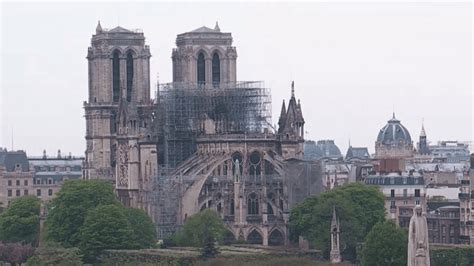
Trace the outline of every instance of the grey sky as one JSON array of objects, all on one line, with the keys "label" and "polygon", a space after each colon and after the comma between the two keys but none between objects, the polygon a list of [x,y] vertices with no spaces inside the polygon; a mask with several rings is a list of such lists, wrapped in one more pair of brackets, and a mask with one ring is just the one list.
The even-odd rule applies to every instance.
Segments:
[{"label": "grey sky", "polygon": [[12,3],[2,3],[1,26],[1,131],[0,146],[11,147],[11,131],[13,126],[15,149],[24,149],[31,155],[40,155],[44,148],[52,155],[59,148],[64,152],[82,155],[85,149],[85,125],[82,104],[87,98],[87,62],[85,56],[98,19],[104,28],[112,28],[118,25],[128,28],[139,28],[143,30],[152,54],[151,63],[152,83],[156,82],[157,72],[161,83],[171,81],[171,51],[177,34],[204,26],[213,27],[217,20],[222,31],[232,33],[238,54],[237,73],[239,80],[262,80],[272,89],[273,107],[273,123],[277,122],[282,100],[290,98],[290,81],[295,80],[296,96],[301,99],[309,139],[334,139],[344,154],[350,137],[352,146],[367,146],[372,152],[377,134],[395,110],[396,115],[409,130],[414,140],[418,139],[423,117],[429,141],[448,140],[472,140],[473,107],[472,72],[472,24],[471,3],[405,3],[253,3],[90,3],[72,4],[50,3]]}]

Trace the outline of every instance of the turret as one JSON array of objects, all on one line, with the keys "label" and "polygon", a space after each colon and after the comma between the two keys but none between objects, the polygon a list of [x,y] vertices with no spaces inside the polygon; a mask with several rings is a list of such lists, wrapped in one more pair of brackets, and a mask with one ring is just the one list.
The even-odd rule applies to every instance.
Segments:
[{"label": "turret", "polygon": [[426,132],[425,133],[424,123],[422,123],[422,127],[419,138],[418,149],[419,154],[424,155],[430,154],[430,151],[428,146]]}]

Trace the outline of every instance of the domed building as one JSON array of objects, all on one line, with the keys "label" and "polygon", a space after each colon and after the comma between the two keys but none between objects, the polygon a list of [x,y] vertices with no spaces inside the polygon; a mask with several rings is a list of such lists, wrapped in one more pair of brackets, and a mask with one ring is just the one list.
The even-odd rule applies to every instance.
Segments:
[{"label": "domed building", "polygon": [[395,114],[393,116],[387,123],[379,132],[375,146],[375,158],[401,158],[412,157],[414,152],[412,139],[408,130],[401,124],[400,120],[396,119]]}]

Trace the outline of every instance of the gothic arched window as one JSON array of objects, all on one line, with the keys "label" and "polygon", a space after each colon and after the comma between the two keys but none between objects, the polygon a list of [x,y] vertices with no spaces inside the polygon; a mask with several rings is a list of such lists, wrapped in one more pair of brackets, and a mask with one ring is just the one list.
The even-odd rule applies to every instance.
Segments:
[{"label": "gothic arched window", "polygon": [[120,64],[119,53],[120,52],[116,51],[113,53],[112,66],[112,72],[113,78],[112,76],[113,90],[113,99],[114,103],[119,101],[120,83]]},{"label": "gothic arched window", "polygon": [[205,83],[205,60],[203,52],[199,53],[197,61],[197,79],[198,85],[204,85]]},{"label": "gothic arched window", "polygon": [[132,91],[134,74],[133,57],[131,50],[130,52],[128,52],[126,61],[127,87],[127,101],[130,102],[131,102],[132,96]]},{"label": "gothic arched window", "polygon": [[249,195],[247,205],[248,214],[251,215],[258,215],[259,213],[259,206],[257,194],[253,193]]},{"label": "gothic arched window", "polygon": [[214,87],[218,87],[220,82],[220,59],[218,54],[216,53],[214,53],[212,60],[212,83]]}]

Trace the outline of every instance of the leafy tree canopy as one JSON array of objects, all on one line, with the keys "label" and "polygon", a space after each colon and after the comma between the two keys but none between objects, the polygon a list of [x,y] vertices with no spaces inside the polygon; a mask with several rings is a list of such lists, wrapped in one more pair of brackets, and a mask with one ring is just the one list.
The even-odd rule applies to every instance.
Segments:
[{"label": "leafy tree canopy", "polygon": [[189,246],[204,247],[205,243],[210,239],[214,239],[218,241],[222,240],[224,234],[226,230],[224,224],[221,219],[216,212],[210,209],[206,209],[202,211],[189,217],[185,223],[181,231],[177,232],[175,239],[178,245]]},{"label": "leafy tree canopy", "polygon": [[87,262],[94,262],[100,253],[102,251],[106,249],[128,249],[132,248],[136,245],[133,241],[133,230],[125,215],[123,206],[115,204],[111,204],[109,205],[102,205],[90,211],[87,215],[84,223],[80,230],[79,238],[79,247],[84,255],[84,260]]},{"label": "leafy tree canopy", "polygon": [[301,203],[292,209],[290,216],[290,228],[292,240],[296,241],[300,235],[309,241],[318,249],[322,250],[325,257],[329,257],[330,247],[330,229],[333,207],[335,207],[340,224],[340,230],[341,252],[344,258],[350,260],[356,260],[356,248],[358,243],[363,242],[364,238],[374,225],[378,222],[384,220],[385,212],[383,194],[379,191],[377,187],[364,185],[359,183],[353,183],[322,193],[317,196],[307,198]]},{"label": "leafy tree canopy", "polygon": [[27,261],[28,257],[32,256],[34,252],[34,246],[33,248],[30,244],[24,245],[23,244],[16,242],[18,243],[0,243],[0,261],[4,261],[8,262],[13,265],[17,264],[21,265],[21,263],[23,263]]},{"label": "leafy tree canopy", "polygon": [[11,203],[9,207],[0,217],[0,240],[7,242],[21,242],[33,244],[36,242],[38,236],[39,224],[40,200],[33,196],[24,196],[14,199]]},{"label": "leafy tree canopy", "polygon": [[107,182],[98,180],[67,180],[62,186],[60,190],[49,206],[49,211],[47,219],[45,223],[45,228],[47,239],[61,244],[66,247],[76,246],[79,242],[79,231],[84,222],[87,212],[100,205],[115,204],[119,204],[115,196],[113,185]]},{"label": "leafy tree canopy", "polygon": [[407,248],[408,240],[407,233],[404,229],[398,228],[394,222],[390,220],[386,221],[380,222],[375,225],[366,237],[363,247],[359,256],[362,265],[373,266],[381,265],[394,266],[402,266],[407,264]]},{"label": "leafy tree canopy", "polygon": [[140,209],[130,208],[126,208],[124,211],[130,225],[133,231],[133,248],[138,249],[149,248],[155,245],[156,241],[156,233],[155,226],[153,222],[149,216],[144,211]]}]

